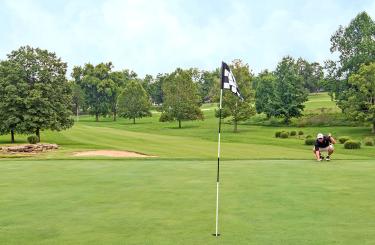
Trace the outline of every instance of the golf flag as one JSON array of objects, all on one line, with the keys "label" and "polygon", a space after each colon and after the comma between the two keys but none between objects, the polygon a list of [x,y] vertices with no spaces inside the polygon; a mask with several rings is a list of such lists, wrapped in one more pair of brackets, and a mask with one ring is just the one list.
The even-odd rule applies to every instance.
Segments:
[{"label": "golf flag", "polygon": [[236,80],[228,65],[224,62],[222,62],[222,66],[221,73],[222,71],[221,78],[222,82],[221,87],[223,89],[228,89],[242,100],[243,100],[243,98],[240,93]]},{"label": "golf flag", "polygon": [[224,62],[222,62],[221,73],[221,87],[220,92],[219,115],[219,119],[218,142],[218,149],[217,168],[216,191],[216,218],[215,231],[214,236],[218,237],[220,236],[219,231],[219,186],[220,180],[219,176],[220,168],[220,154],[221,132],[221,125],[222,111],[222,107],[223,89],[228,89],[242,100],[243,100],[237,85],[236,80],[228,65]]}]

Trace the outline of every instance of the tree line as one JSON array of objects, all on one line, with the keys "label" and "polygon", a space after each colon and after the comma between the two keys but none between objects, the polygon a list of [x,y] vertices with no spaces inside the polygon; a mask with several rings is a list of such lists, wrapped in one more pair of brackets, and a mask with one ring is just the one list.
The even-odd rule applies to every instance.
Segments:
[{"label": "tree line", "polygon": [[[180,128],[183,120],[203,120],[203,114],[200,107],[203,103],[218,102],[220,83],[220,67],[208,72],[194,68],[186,69],[177,68],[174,72],[155,75],[150,75],[140,78],[136,72],[126,69],[116,72],[112,63],[88,64],[74,67],[68,79],[67,66],[54,52],[26,46],[13,51],[7,55],[7,59],[0,62],[0,134],[10,134],[13,143],[15,133],[24,134],[35,133],[40,139],[40,130],[65,130],[74,124],[73,115],[83,112],[94,116],[95,120],[99,121],[101,116],[111,116],[115,122],[118,116],[130,119],[135,123],[137,118],[151,116],[151,107],[161,111],[160,121],[177,121]],[[224,92],[222,118],[230,118],[236,132],[238,123],[246,120],[257,113],[264,113],[268,118],[281,116],[287,124],[294,117],[301,116],[309,92],[327,91],[346,115],[353,120],[370,123],[375,134],[375,27],[374,22],[366,12],[361,12],[345,27],[341,26],[331,37],[331,52],[340,54],[337,61],[328,60],[323,64],[289,56],[283,57],[274,71],[265,70],[254,76],[248,64],[236,59],[230,65],[245,100],[239,100],[229,92]]]}]

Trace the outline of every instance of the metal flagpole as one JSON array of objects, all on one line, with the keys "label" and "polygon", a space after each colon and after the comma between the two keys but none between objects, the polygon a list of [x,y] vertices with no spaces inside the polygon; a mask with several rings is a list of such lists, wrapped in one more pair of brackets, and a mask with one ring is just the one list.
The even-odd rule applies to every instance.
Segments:
[{"label": "metal flagpole", "polygon": [[220,139],[221,133],[221,118],[222,106],[223,86],[222,67],[221,69],[221,85],[220,96],[219,115],[219,121],[218,140],[218,156],[217,167],[217,171],[216,192],[216,227],[214,236],[216,236],[217,237],[221,235],[218,232],[219,216],[219,186],[220,180],[219,180],[220,160],[220,149],[221,137]]}]

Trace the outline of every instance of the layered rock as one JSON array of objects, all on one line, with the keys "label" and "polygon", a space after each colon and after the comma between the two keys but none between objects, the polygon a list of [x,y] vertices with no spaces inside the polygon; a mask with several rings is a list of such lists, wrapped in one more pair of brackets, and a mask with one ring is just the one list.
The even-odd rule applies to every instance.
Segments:
[{"label": "layered rock", "polygon": [[2,152],[13,153],[31,153],[42,152],[50,150],[58,149],[58,145],[56,144],[47,144],[40,143],[36,144],[31,144],[23,145],[0,147],[0,149]]}]

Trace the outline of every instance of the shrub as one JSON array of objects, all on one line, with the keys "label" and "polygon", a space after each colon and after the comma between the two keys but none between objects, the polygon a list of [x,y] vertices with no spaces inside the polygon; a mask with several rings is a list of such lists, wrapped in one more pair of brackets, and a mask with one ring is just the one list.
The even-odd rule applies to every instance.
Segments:
[{"label": "shrub", "polygon": [[338,137],[340,138],[338,139],[341,144],[343,144],[347,141],[350,140],[350,137],[346,136],[340,136],[342,137]]},{"label": "shrub", "polygon": [[296,136],[297,134],[297,132],[295,131],[291,131],[290,134],[292,136]]},{"label": "shrub", "polygon": [[27,141],[31,144],[35,144],[39,142],[39,140],[38,136],[34,135],[30,136],[27,138]]},{"label": "shrub", "polygon": [[160,116],[159,120],[160,122],[164,122],[173,121],[173,119],[170,115],[169,113],[162,113]]},{"label": "shrub", "polygon": [[361,143],[358,141],[351,140],[347,140],[344,144],[344,148],[347,149],[359,149],[361,147]]},{"label": "shrub", "polygon": [[304,132],[303,131],[299,131],[298,134],[299,136],[304,135]]},{"label": "shrub", "polygon": [[364,145],[369,146],[373,146],[374,144],[374,140],[372,138],[368,137],[367,136],[364,140]]},{"label": "shrub", "polygon": [[279,131],[276,131],[275,133],[275,137],[278,138],[279,138],[281,133],[283,132]]},{"label": "shrub", "polygon": [[281,131],[280,138],[288,138],[289,137],[289,133],[284,131],[282,133]]},{"label": "shrub", "polygon": [[309,137],[305,139],[305,145],[314,145],[315,143],[315,139],[311,138],[313,137]]},{"label": "shrub", "polygon": [[309,138],[314,138],[310,135],[308,135],[307,134],[306,139]]}]

